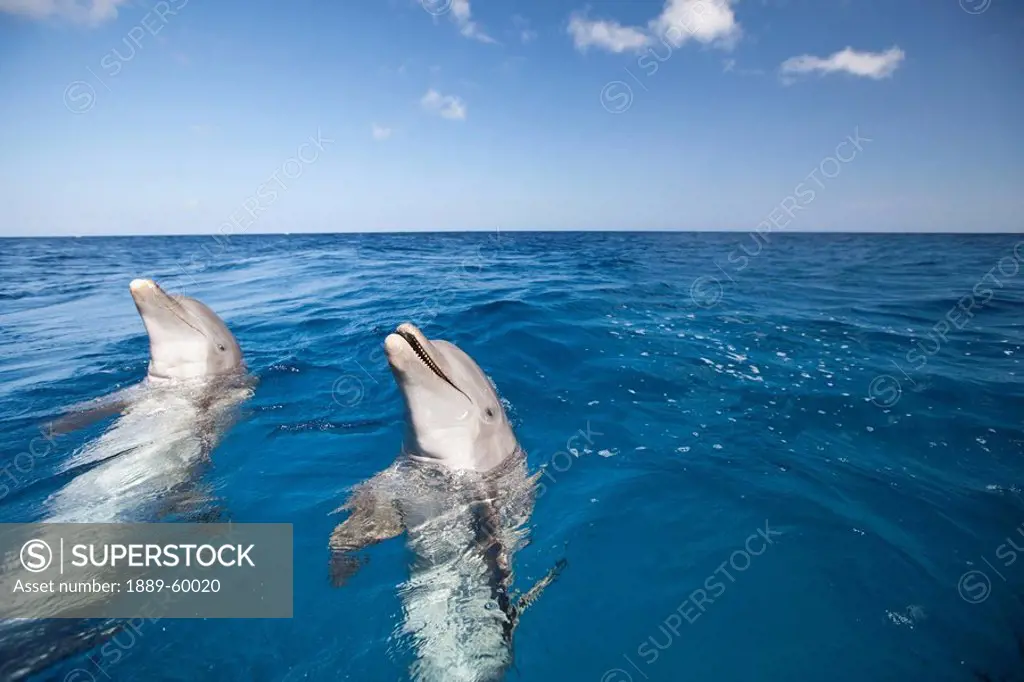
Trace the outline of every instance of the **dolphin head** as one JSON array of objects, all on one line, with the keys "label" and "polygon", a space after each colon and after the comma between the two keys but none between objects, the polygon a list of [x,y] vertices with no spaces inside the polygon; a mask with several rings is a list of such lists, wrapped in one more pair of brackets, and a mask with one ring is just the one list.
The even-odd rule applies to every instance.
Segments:
[{"label": "dolphin head", "polygon": [[490,471],[518,449],[517,441],[492,383],[472,358],[454,344],[443,340],[428,340],[415,325],[405,323],[385,339],[385,349],[389,364],[405,402],[407,415],[406,451],[413,459],[435,461],[457,470]]},{"label": "dolphin head", "polygon": [[150,344],[149,378],[162,379],[199,379],[236,373],[243,370],[244,366],[241,350],[235,338],[221,319],[206,305],[190,297],[168,295],[154,282],[145,278],[131,281],[130,291],[148,333]]}]

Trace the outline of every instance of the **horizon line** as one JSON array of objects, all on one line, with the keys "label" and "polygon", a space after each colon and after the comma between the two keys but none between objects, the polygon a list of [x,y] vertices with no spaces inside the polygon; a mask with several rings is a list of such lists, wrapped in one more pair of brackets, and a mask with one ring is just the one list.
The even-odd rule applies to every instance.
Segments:
[{"label": "horizon line", "polygon": [[524,234],[723,234],[792,235],[955,235],[974,236],[1024,234],[1024,230],[995,230],[974,232],[946,230],[895,231],[866,229],[862,230],[770,230],[762,232],[752,229],[583,229],[564,230],[481,228],[482,229],[456,230],[433,229],[429,230],[405,230],[282,232],[198,233],[133,233],[91,234],[0,235],[0,239],[101,239],[181,237],[225,239],[238,238],[302,236],[377,235],[485,234],[508,232]]}]

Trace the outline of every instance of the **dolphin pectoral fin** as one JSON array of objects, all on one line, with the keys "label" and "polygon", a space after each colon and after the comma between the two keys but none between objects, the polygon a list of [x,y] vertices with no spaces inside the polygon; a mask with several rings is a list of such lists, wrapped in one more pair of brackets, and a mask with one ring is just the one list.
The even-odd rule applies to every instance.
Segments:
[{"label": "dolphin pectoral fin", "polygon": [[60,435],[83,428],[91,424],[123,412],[131,400],[138,391],[138,384],[93,400],[82,402],[65,409],[63,414],[50,421],[47,425],[52,435]]},{"label": "dolphin pectoral fin", "polygon": [[362,566],[368,562],[368,558],[341,551],[332,551],[330,566],[330,579],[332,587],[342,587]]},{"label": "dolphin pectoral fin", "polygon": [[331,552],[330,567],[331,583],[333,587],[341,587],[368,561],[368,557],[355,555],[358,551],[375,544],[398,536],[404,531],[404,527],[391,523],[389,519],[378,524],[373,517],[352,516],[335,528],[331,535],[329,546]]},{"label": "dolphin pectoral fin", "polygon": [[168,491],[161,497],[159,510],[154,516],[160,522],[213,523],[230,523],[229,512],[216,497],[208,485],[199,482],[200,470],[198,466],[190,475],[191,481]]},{"label": "dolphin pectoral fin", "polygon": [[330,569],[331,584],[335,587],[340,587],[350,578],[369,560],[365,557],[354,556],[355,552],[378,543],[401,535],[406,529],[399,510],[391,499],[377,495],[372,487],[360,487],[342,508],[352,511],[350,516],[335,528],[330,537],[329,546],[331,552]]},{"label": "dolphin pectoral fin", "polygon": [[515,608],[516,612],[516,623],[523,612],[537,600],[545,588],[556,580],[567,564],[567,560],[563,558],[558,561],[548,572],[544,577],[539,580],[524,594],[520,596],[516,602]]}]

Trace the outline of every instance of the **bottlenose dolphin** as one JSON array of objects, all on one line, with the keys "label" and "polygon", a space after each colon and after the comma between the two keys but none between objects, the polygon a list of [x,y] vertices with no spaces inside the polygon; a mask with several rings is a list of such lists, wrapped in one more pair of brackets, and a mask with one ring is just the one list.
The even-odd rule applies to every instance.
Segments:
[{"label": "bottlenose dolphin", "polygon": [[[114,415],[120,415],[104,433],[75,452],[59,469],[76,477],[44,501],[45,522],[109,523],[153,520],[162,513],[203,511],[209,496],[197,486],[198,472],[233,421],[238,406],[252,395],[253,380],[248,376],[238,342],[222,320],[209,307],[192,298],[169,295],[151,280],[137,279],[130,283],[130,291],[148,334],[150,358],[147,376],[142,382],[99,399],[73,406],[51,424],[52,433],[64,433]],[[20,680],[63,659],[105,643],[125,626],[118,619],[76,620],[37,620],[11,619],[0,622],[0,679]],[[103,595],[77,595],[78,603],[67,597],[61,605],[78,606]],[[13,579],[15,572],[0,566],[0,571]]]},{"label": "bottlenose dolphin", "polygon": [[130,283],[130,291],[149,337],[150,358],[147,377],[140,383],[100,399],[74,406],[53,424],[54,432],[66,432],[115,414],[121,415],[102,435],[84,446],[61,465],[61,472],[88,468],[46,500],[47,522],[118,522],[151,520],[155,502],[167,507],[168,498],[186,493],[182,488],[194,479],[195,468],[203,464],[234,418],[235,408],[252,395],[252,380],[248,377],[238,342],[222,320],[209,307],[192,298],[169,295],[151,280],[137,279]]},{"label": "bottlenose dolphin", "polygon": [[511,594],[513,554],[528,540],[526,525],[532,512],[537,475],[528,476],[525,458],[493,384],[471,357],[449,341],[427,339],[420,330],[407,322],[385,339],[386,356],[405,403],[407,428],[401,454],[392,466],[355,488],[341,509],[351,512],[347,519],[334,529],[330,539],[332,579],[337,586],[352,576],[363,561],[352,552],[405,533],[414,557],[408,582],[399,587],[405,616],[400,631],[411,638],[417,656],[411,671],[414,680],[455,682],[500,680],[513,661],[512,634],[521,614],[557,576],[566,563],[562,560],[521,597]]}]

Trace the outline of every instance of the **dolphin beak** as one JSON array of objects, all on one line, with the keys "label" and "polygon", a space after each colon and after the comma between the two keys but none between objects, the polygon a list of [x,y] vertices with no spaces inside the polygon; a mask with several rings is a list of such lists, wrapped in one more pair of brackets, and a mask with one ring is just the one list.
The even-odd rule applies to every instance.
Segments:
[{"label": "dolphin beak", "polygon": [[432,347],[430,342],[416,326],[410,323],[404,323],[399,325],[395,332],[386,337],[384,345],[389,364],[396,371],[400,373],[408,373],[410,365],[423,367],[449,385],[472,402],[468,395],[453,382],[440,366],[434,356],[430,351]]},{"label": "dolphin beak", "polygon": [[156,307],[167,309],[173,307],[173,299],[164,292],[153,280],[147,279],[133,279],[129,286],[131,294],[138,309],[141,314],[148,311],[154,311]]},{"label": "dolphin beak", "polygon": [[416,339],[422,346],[426,346],[429,342],[419,329],[410,323],[406,322],[398,326],[395,331],[387,336],[384,343],[385,351],[390,365],[396,369],[402,364],[402,359],[414,355],[412,348],[404,336],[409,335]]},{"label": "dolphin beak", "polygon": [[425,345],[430,342],[421,331],[414,324],[407,322],[399,325],[397,328],[395,333],[401,336],[401,335],[410,334],[416,338],[421,344]]},{"label": "dolphin beak", "polygon": [[141,296],[145,295],[151,291],[160,288],[151,279],[133,279],[129,286],[132,296],[137,299]]},{"label": "dolphin beak", "polygon": [[384,343],[385,351],[389,362],[394,368],[400,353],[406,352],[408,346],[404,339],[396,333],[392,333],[387,336]]}]

